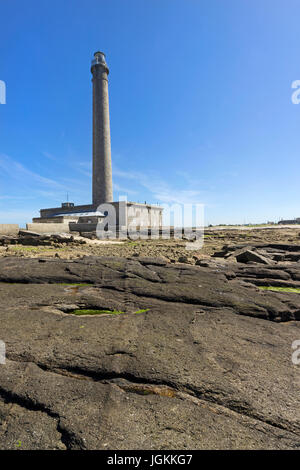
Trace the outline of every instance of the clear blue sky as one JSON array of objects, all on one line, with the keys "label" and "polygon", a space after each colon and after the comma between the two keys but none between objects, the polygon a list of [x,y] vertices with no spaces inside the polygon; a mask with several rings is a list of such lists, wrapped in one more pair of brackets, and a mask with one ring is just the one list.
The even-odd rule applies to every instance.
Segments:
[{"label": "clear blue sky", "polygon": [[129,200],[166,203],[175,201],[204,203],[206,223],[229,223],[260,222],[300,216],[300,137],[300,105],[291,104],[292,82],[300,78],[300,4],[298,0],[0,0],[0,79],[7,83],[7,105],[0,105],[0,222],[30,222],[40,208],[59,206],[67,197],[78,204],[91,203],[92,89],[90,67],[93,51],[104,50],[110,69],[109,82],[113,169],[116,201],[120,195],[127,195]]}]

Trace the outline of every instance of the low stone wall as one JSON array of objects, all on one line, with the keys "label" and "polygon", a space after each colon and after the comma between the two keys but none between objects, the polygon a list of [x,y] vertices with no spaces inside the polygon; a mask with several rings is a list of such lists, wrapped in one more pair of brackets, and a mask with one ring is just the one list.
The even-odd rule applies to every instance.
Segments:
[{"label": "low stone wall", "polygon": [[28,223],[30,224],[26,224],[26,226],[27,230],[42,234],[48,233],[51,234],[65,233],[69,233],[69,223]]},{"label": "low stone wall", "polygon": [[96,231],[97,225],[98,224],[92,223],[76,223],[70,222],[69,227],[70,227],[70,231],[85,232],[91,232]]},{"label": "low stone wall", "polygon": [[19,225],[17,224],[0,224],[0,235],[18,235],[19,229]]}]

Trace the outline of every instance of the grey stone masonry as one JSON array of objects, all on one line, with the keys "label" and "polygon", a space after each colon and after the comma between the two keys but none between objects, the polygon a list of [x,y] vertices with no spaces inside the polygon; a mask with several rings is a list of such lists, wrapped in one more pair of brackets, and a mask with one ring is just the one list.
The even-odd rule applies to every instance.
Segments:
[{"label": "grey stone masonry", "polygon": [[108,76],[109,70],[105,58],[105,54],[101,52],[96,52],[92,63],[91,70],[93,77],[92,81],[93,83],[93,204],[96,208],[100,204],[113,201],[112,171],[111,162],[111,148],[110,127],[109,108],[108,85]]},{"label": "grey stone masonry", "polygon": [[97,225],[105,226],[105,231],[115,229],[118,233],[143,230],[160,230],[162,226],[162,217],[163,207],[155,205],[124,201],[113,202],[113,194],[111,152],[110,122],[109,113],[108,80],[109,69],[108,68],[104,52],[96,52],[92,61],[91,68],[93,87],[93,170],[92,175],[93,183],[92,194],[93,192],[92,204],[76,205],[72,202],[63,202],[61,207],[56,207],[41,209],[39,218],[34,218],[33,222],[39,226],[39,230],[43,229],[42,225],[52,225],[62,224],[68,226],[70,230],[81,231],[87,232],[96,230]]}]

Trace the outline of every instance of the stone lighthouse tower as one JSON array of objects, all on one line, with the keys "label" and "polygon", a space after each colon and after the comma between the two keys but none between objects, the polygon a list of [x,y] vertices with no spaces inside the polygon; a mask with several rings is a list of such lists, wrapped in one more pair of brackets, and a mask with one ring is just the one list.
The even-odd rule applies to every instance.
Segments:
[{"label": "stone lighthouse tower", "polygon": [[[109,227],[108,232],[117,237],[123,234],[127,237],[128,231],[137,231],[137,227],[149,233],[148,229],[157,230],[162,227],[162,207],[149,204],[143,204],[125,200],[113,201],[112,169],[111,162],[111,145],[108,88],[108,78],[109,70],[103,52],[96,52],[92,61],[91,68],[93,87],[93,145],[92,204],[78,205],[72,202],[63,202],[61,207],[54,207],[40,210],[40,217],[33,219],[33,223],[29,230],[34,230],[40,233],[56,233],[55,230],[61,233],[76,231],[81,233],[94,232],[99,236],[98,226]],[[108,204],[109,210],[97,209],[101,204]]]},{"label": "stone lighthouse tower", "polygon": [[93,195],[93,205],[95,208],[104,203],[113,202],[112,176],[111,159],[111,148],[110,127],[109,108],[108,85],[108,78],[109,70],[106,63],[105,54],[102,52],[95,52],[91,67],[93,87],[93,187],[92,191]]}]

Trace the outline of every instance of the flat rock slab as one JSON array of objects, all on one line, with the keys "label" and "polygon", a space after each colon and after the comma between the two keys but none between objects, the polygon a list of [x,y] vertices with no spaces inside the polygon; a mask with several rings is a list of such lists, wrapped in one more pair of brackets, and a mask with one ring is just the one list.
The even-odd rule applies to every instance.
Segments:
[{"label": "flat rock slab", "polygon": [[[300,447],[300,420],[299,405],[300,367],[291,362],[292,342],[300,338],[300,324],[296,319],[300,308],[294,294],[280,294],[262,291],[244,279],[239,270],[250,267],[205,268],[200,266],[172,265],[155,259],[89,258],[76,261],[0,258],[1,338],[6,343],[7,363],[0,366],[0,449],[295,449]],[[69,313],[75,308],[115,310],[125,313],[115,315],[77,316]],[[260,266],[270,274],[271,267]]]},{"label": "flat rock slab", "polygon": [[253,262],[265,264],[269,265],[273,263],[267,258],[266,257],[251,250],[244,250],[236,255],[233,252],[233,256],[235,256],[238,262]]}]

